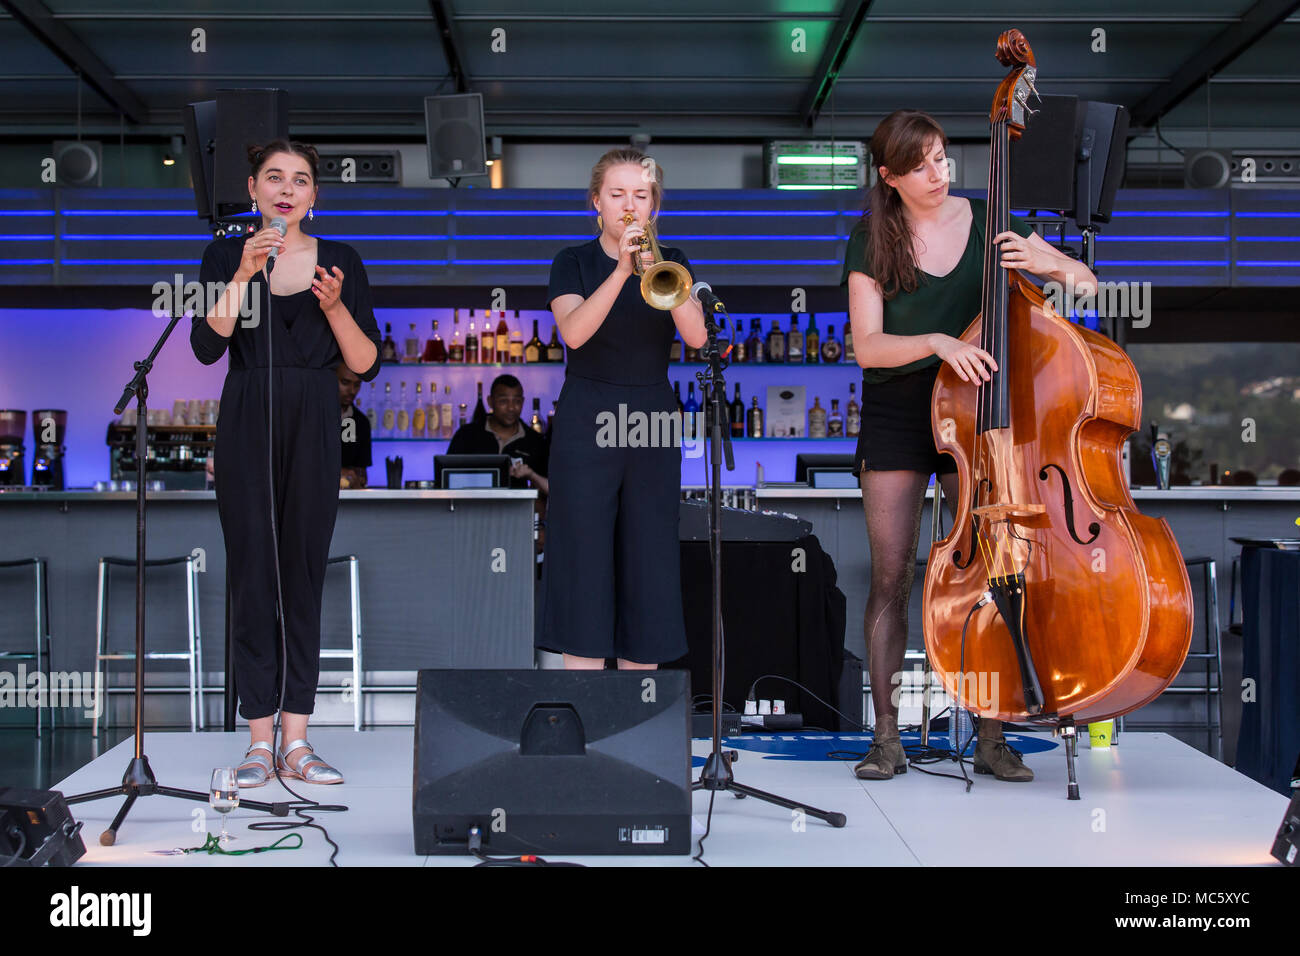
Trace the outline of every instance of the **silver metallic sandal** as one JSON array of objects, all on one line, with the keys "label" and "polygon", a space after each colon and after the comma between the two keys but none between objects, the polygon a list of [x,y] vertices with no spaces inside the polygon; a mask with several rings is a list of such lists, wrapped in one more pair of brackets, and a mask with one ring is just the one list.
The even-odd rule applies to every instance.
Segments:
[{"label": "silver metallic sandal", "polygon": [[[344,782],[344,778],[340,771],[328,764],[314,752],[306,739],[299,739],[286,744],[277,757],[281,775],[316,784],[339,784]],[[289,767],[286,755],[301,747],[308,751],[295,762],[296,766]]]},{"label": "silver metallic sandal", "polygon": [[[259,787],[266,784],[273,771],[271,755],[273,748],[271,742],[263,741],[258,741],[251,744],[242,763],[237,770],[236,778],[238,787],[242,789]],[[266,752],[254,755],[257,750]]]}]

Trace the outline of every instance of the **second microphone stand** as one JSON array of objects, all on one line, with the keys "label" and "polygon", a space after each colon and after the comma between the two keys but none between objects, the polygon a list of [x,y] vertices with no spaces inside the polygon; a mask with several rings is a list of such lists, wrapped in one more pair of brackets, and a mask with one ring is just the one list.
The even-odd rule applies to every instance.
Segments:
[{"label": "second microphone stand", "polygon": [[724,312],[721,302],[705,298],[704,317],[708,338],[704,351],[709,363],[709,371],[699,374],[708,382],[711,419],[709,440],[711,484],[709,490],[712,581],[712,692],[713,721],[712,750],[691,790],[730,791],[740,798],[748,796],[820,819],[837,828],[846,826],[844,813],[825,811],[741,784],[735,780],[729,753],[722,750],[721,735],[723,647],[722,591],[721,468],[724,453],[728,471],[735,469],[729,429],[722,429],[728,415],[724,402],[726,389],[718,340],[720,330],[713,312]]}]

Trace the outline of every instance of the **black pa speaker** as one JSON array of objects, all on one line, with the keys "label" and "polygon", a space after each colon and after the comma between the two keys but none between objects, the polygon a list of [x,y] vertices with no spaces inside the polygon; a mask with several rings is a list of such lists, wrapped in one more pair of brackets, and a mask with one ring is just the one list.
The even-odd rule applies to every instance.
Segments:
[{"label": "black pa speaker", "polygon": [[1271,850],[1271,854],[1286,866],[1295,866],[1300,860],[1300,791],[1293,795]]},{"label": "black pa speaker", "polygon": [[1091,162],[1080,166],[1080,177],[1088,169],[1087,193],[1089,197],[1089,209],[1081,209],[1084,185],[1081,179],[1076,189],[1076,208],[1072,217],[1082,225],[1086,211],[1089,221],[1105,223],[1110,221],[1116,192],[1124,176],[1126,157],[1129,116],[1127,109],[1119,105],[1085,100],[1082,105],[1081,143],[1091,142]]},{"label": "black pa speaker", "polygon": [[185,150],[195,197],[196,210],[200,219],[214,219],[213,210],[214,154],[216,138],[216,100],[210,100],[187,104],[183,112],[185,136]]},{"label": "black pa speaker", "polygon": [[[1010,150],[1010,207],[1019,209],[1070,210],[1074,207],[1076,151],[1082,118],[1077,96],[1048,95],[1042,97],[1041,108],[1027,120],[1021,138],[1012,142]],[[1030,105],[1038,107],[1036,99]]]},{"label": "black pa speaker", "polygon": [[215,213],[218,218],[249,210],[250,201],[247,183],[250,175],[248,146],[263,145],[275,139],[288,139],[288,93],[278,89],[217,90],[216,130],[213,175]]},{"label": "black pa speaker", "polygon": [[431,96],[424,99],[429,172],[430,179],[481,176],[487,174],[482,98],[481,94],[459,94],[446,96]]},{"label": "black pa speaker", "polygon": [[418,679],[414,761],[413,822],[415,853],[422,855],[465,854],[470,847],[472,828],[477,828],[484,854],[687,854],[691,843],[691,783],[688,672],[675,670],[631,671],[478,670],[420,670]]}]

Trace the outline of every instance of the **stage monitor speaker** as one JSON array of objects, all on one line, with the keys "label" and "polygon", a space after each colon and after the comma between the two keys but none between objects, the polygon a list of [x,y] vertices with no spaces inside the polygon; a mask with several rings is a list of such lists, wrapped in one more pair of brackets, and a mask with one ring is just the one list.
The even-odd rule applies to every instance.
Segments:
[{"label": "stage monitor speaker", "polygon": [[[1091,136],[1092,148],[1091,162],[1088,166],[1090,180],[1087,189],[1091,207],[1087,216],[1092,222],[1109,223],[1116,193],[1125,174],[1129,115],[1127,109],[1120,105],[1085,100],[1082,105],[1082,136],[1085,142]],[[1083,210],[1075,209],[1073,216],[1077,223],[1084,221]],[[1076,188],[1076,197],[1081,196],[1083,191],[1081,182]],[[1085,165],[1080,165],[1081,177]]]},{"label": "stage monitor speaker", "polygon": [[1295,866],[1300,860],[1300,791],[1293,795],[1271,850],[1272,855],[1286,866]]},{"label": "stage monitor speaker", "polygon": [[487,174],[482,98],[481,94],[459,94],[446,96],[431,96],[424,99],[429,173],[431,179],[481,176]]},{"label": "stage monitor speaker", "polygon": [[471,829],[477,827],[484,854],[687,854],[691,843],[690,683],[688,673],[680,670],[622,671],[481,670],[451,669],[418,672],[414,763],[413,818],[415,853],[422,855],[464,854],[469,850]]},{"label": "stage monitor speaker", "polygon": [[1066,211],[1073,208],[1075,199],[1075,156],[1082,116],[1077,96],[1061,95],[1043,96],[1040,110],[1029,118],[1022,136],[1012,142],[1010,152],[1011,207],[1018,209],[1057,210]]},{"label": "stage monitor speaker", "polygon": [[216,128],[213,183],[215,212],[218,218],[249,210],[250,201],[247,183],[250,175],[248,146],[263,145],[275,139],[289,139],[289,104],[287,91],[277,89],[217,90]]},{"label": "stage monitor speaker", "polygon": [[214,153],[216,134],[216,117],[217,105],[215,99],[187,104],[183,112],[185,139],[185,152],[189,166],[192,187],[194,191],[196,210],[200,219],[213,220],[213,197]]}]

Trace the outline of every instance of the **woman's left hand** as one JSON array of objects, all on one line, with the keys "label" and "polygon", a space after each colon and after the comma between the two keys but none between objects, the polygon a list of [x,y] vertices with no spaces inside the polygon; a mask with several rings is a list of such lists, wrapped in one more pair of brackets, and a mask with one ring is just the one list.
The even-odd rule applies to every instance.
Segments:
[{"label": "woman's left hand", "polygon": [[1052,265],[1042,251],[1032,246],[1029,240],[1012,231],[1007,231],[998,234],[993,240],[999,247],[1001,267],[1015,269],[1039,275],[1052,271]]},{"label": "woman's left hand", "polygon": [[322,311],[327,312],[338,303],[344,274],[337,266],[332,267],[332,275],[320,266],[316,266],[317,277],[313,280],[312,289],[319,301]]}]

